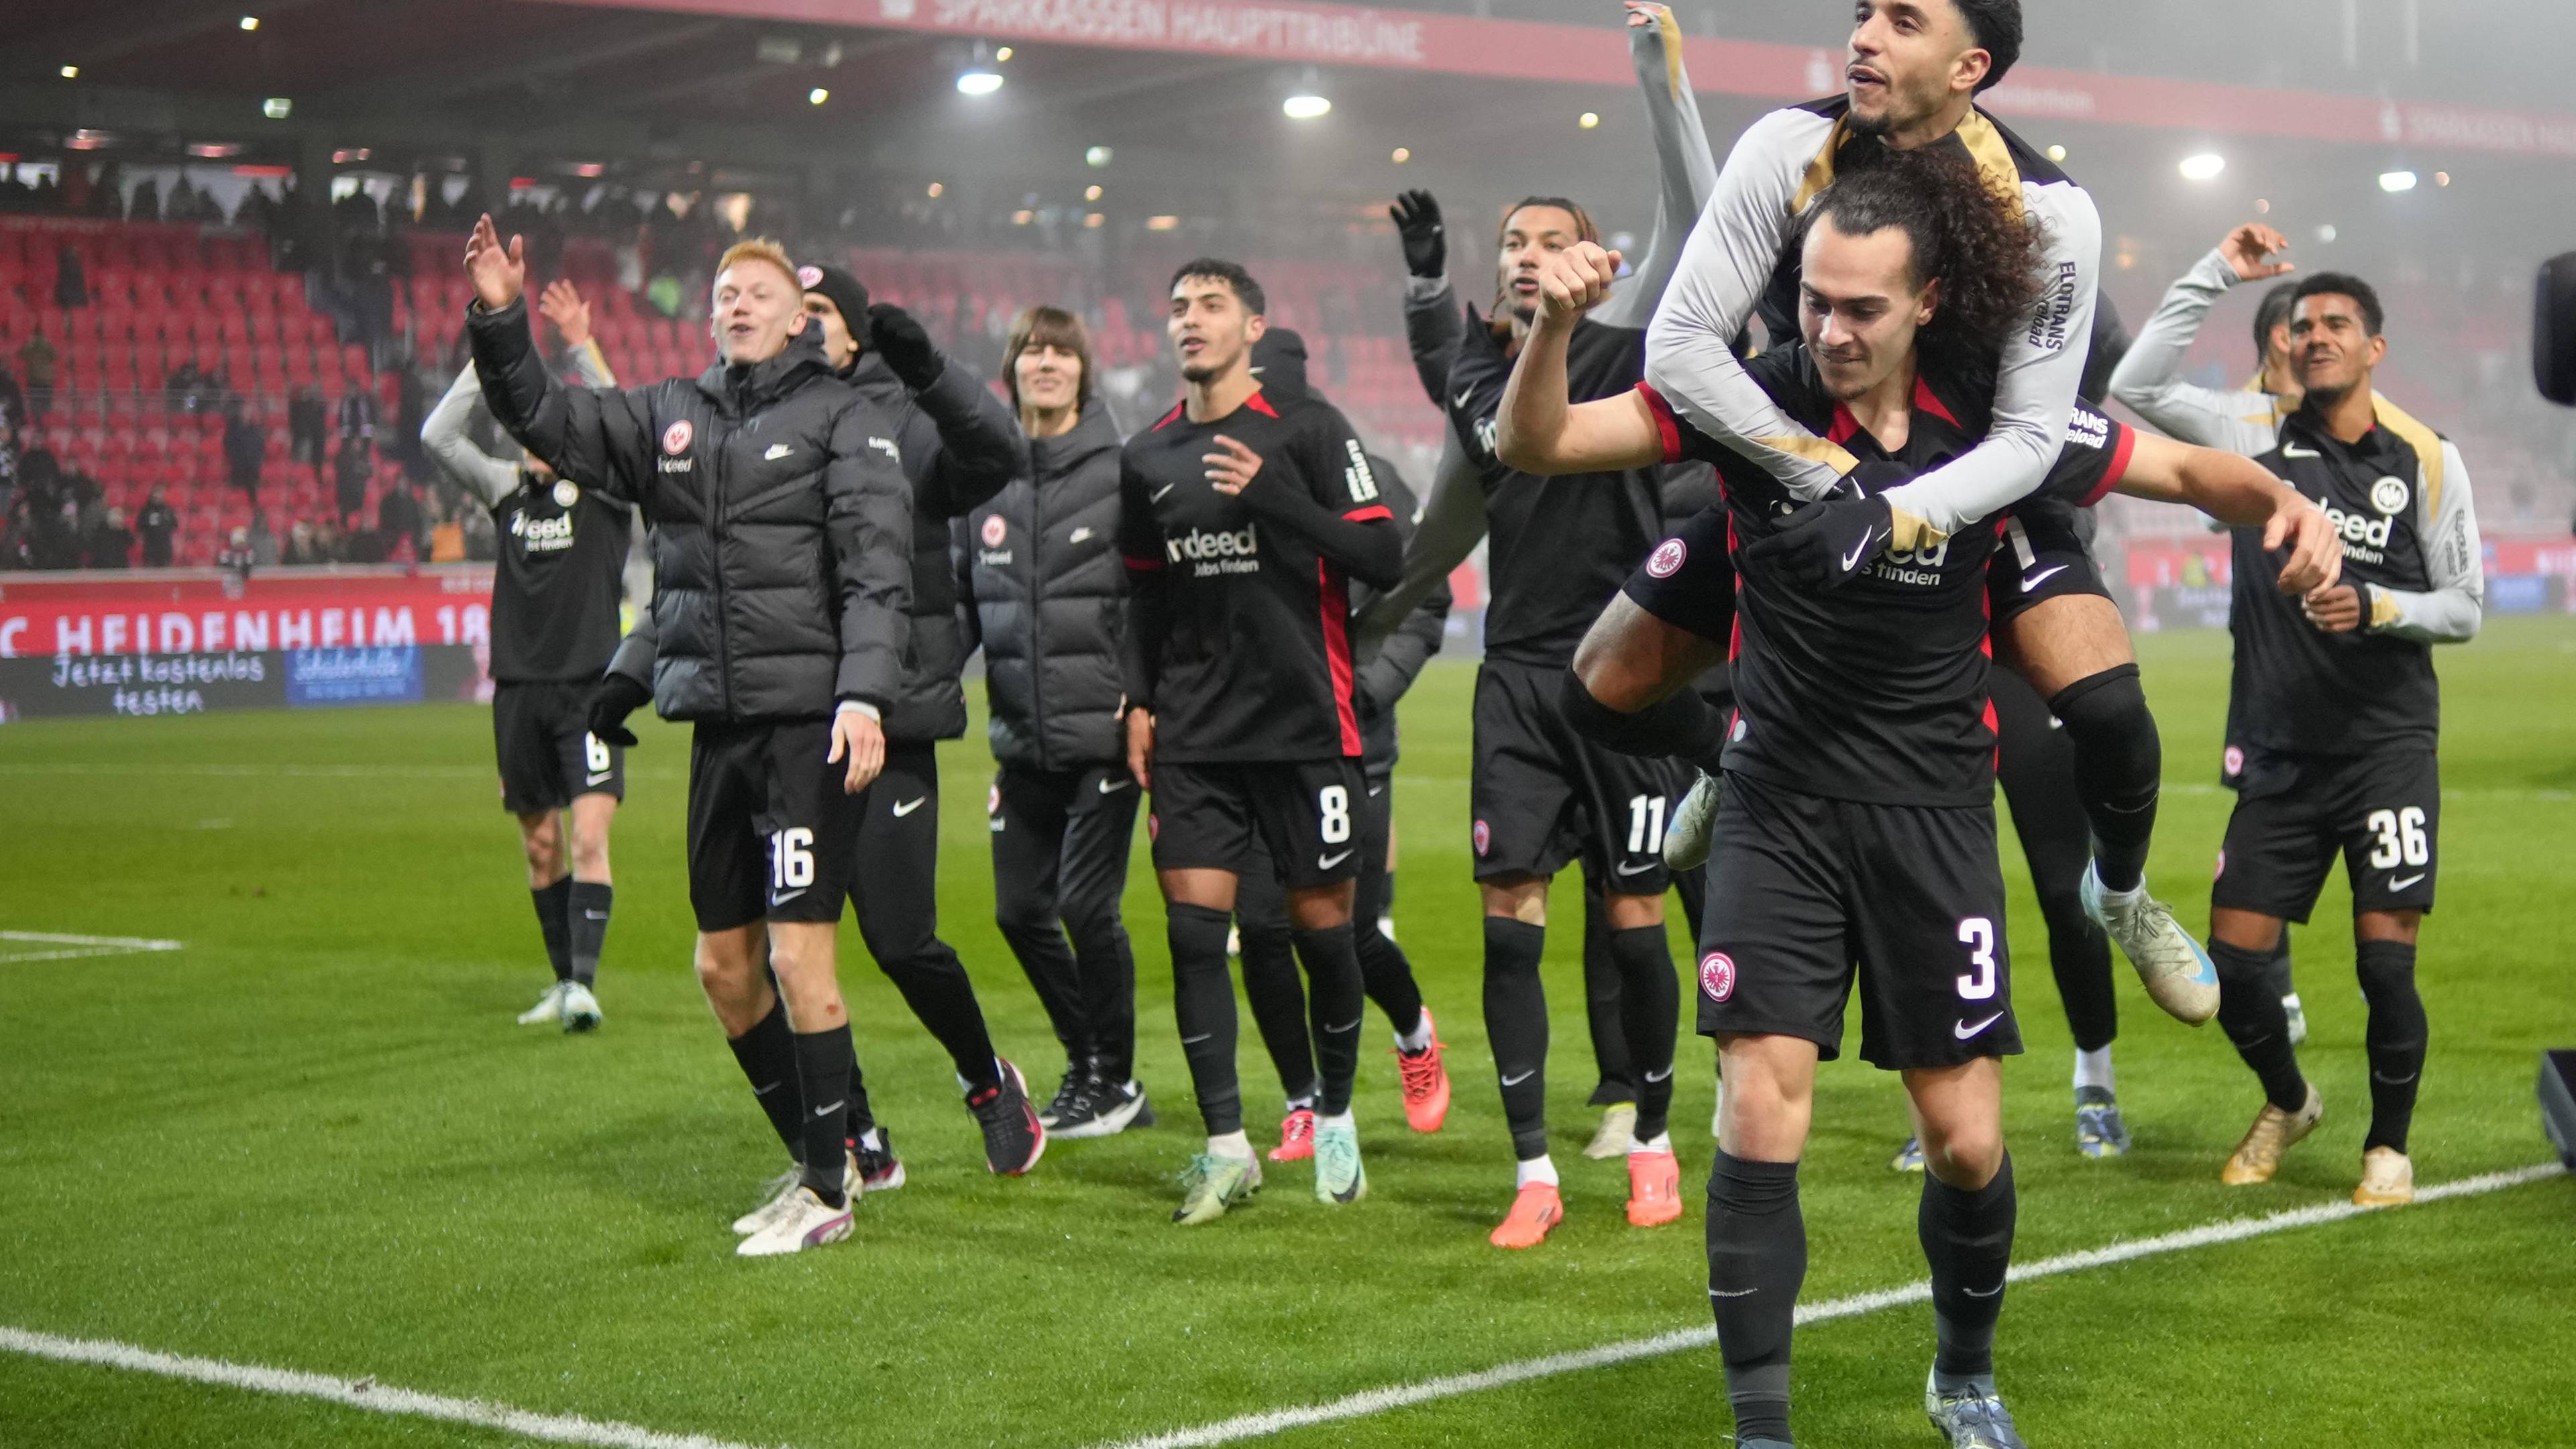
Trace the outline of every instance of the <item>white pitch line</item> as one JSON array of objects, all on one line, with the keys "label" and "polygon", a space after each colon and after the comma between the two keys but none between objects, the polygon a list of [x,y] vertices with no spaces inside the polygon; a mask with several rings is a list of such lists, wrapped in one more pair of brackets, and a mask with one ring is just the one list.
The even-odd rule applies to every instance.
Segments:
[{"label": "white pitch line", "polygon": [[[1375,1389],[1316,1404],[1249,1414],[1196,1427],[1119,1441],[1101,1449],[1198,1449],[1337,1421],[1360,1418],[1431,1401],[1475,1393],[1532,1380],[1713,1346],[1717,1339],[1714,1327],[1697,1327],[1504,1365],[1485,1370]],[[2230,1220],[2151,1238],[2124,1241],[2012,1267],[2008,1279],[2015,1282],[2098,1268],[2151,1256],[2201,1248],[2344,1219],[2384,1209],[2361,1208],[2346,1200],[2252,1218]],[[1795,1323],[1804,1326],[1931,1300],[1931,1286],[1924,1282],[1797,1307]],[[2564,1174],[2564,1167],[2550,1163],[2449,1182],[2418,1190],[2416,1203],[2479,1195]]]},{"label": "white pitch line", "polygon": [[0,951],[0,965],[181,950],[185,946],[181,941],[8,930],[0,930],[0,942],[16,942],[65,948],[32,952]]},{"label": "white pitch line", "polygon": [[68,1338],[0,1325],[0,1349],[62,1362],[101,1365],[251,1391],[327,1401],[371,1412],[429,1418],[501,1430],[544,1441],[616,1449],[753,1449],[748,1445],[692,1434],[673,1434],[626,1424],[568,1415],[541,1414],[477,1400],[455,1398],[382,1385],[369,1378],[355,1380],[157,1352],[113,1341]]}]

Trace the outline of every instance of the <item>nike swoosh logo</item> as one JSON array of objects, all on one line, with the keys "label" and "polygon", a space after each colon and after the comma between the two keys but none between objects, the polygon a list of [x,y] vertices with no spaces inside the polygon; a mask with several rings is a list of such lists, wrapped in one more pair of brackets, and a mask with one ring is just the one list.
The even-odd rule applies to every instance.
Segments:
[{"label": "nike swoosh logo", "polygon": [[1842,561],[1842,567],[1846,572],[1854,569],[1860,560],[1869,549],[1872,538],[1866,535]]},{"label": "nike swoosh logo", "polygon": [[1982,1292],[1972,1289],[1963,1288],[1962,1291],[1968,1296],[1982,1298],[1993,1298],[2002,1292],[2005,1285],[1999,1283],[1995,1288]]},{"label": "nike swoosh logo", "polygon": [[1149,502],[1157,502],[1174,489],[1177,484],[1166,484],[1160,489],[1155,491],[1149,495]]},{"label": "nike swoosh logo", "polygon": [[614,771],[591,774],[586,777],[586,784],[594,786],[604,783],[611,779]]},{"label": "nike swoosh logo", "polygon": [[592,920],[604,920],[608,919],[608,913],[605,912],[585,910],[585,914],[586,918]]},{"label": "nike swoosh logo", "polygon": [[1668,1067],[1659,1074],[1650,1071],[1645,1074],[1645,1081],[1650,1084],[1659,1083],[1668,1079],[1673,1069]]},{"label": "nike swoosh logo", "polygon": [[764,1086],[755,1086],[755,1097],[764,1097],[778,1090],[784,1083],[783,1079]]},{"label": "nike swoosh logo", "polygon": [[2060,565],[2026,575],[2021,583],[2025,591],[2034,590],[2048,579],[2066,570],[2070,566]]},{"label": "nike swoosh logo", "polygon": [[1759,1291],[1758,1288],[1748,1288],[1741,1290],[1723,1290],[1709,1289],[1709,1296],[1713,1298],[1733,1299],[1751,1296]]},{"label": "nike swoosh logo", "polygon": [[1365,1018],[1356,1018],[1348,1024],[1338,1026],[1327,1025],[1324,1029],[1327,1034],[1344,1034],[1357,1030]]},{"label": "nike swoosh logo", "polygon": [[1346,851],[1327,857],[1319,856],[1319,863],[1318,868],[1328,870],[1333,868],[1353,854],[1353,850]]},{"label": "nike swoosh logo", "polygon": [[1453,406],[1459,408],[1465,408],[1473,395],[1473,388],[1461,391],[1453,401]]},{"label": "nike swoosh logo", "polygon": [[805,893],[807,888],[799,888],[792,891],[772,895],[770,903],[773,907],[792,901]]},{"label": "nike swoosh logo", "polygon": [[1088,526],[1084,526],[1075,528],[1068,536],[1068,543],[1078,543],[1086,541],[1094,536],[1094,530]]},{"label": "nike swoosh logo", "polygon": [[2285,444],[2282,449],[2282,454],[2285,459],[2294,458],[2319,458],[2323,456],[2319,451],[2302,448],[2292,444]]},{"label": "nike swoosh logo", "polygon": [[1649,861],[1632,867],[1625,865],[1614,866],[1614,873],[1623,876],[1629,876],[1642,874],[1657,868],[1661,862]]},{"label": "nike swoosh logo", "polygon": [[814,1109],[813,1116],[818,1120],[826,1117],[833,1113],[841,1110],[846,1104],[846,1098],[834,1102],[826,1106]]},{"label": "nike swoosh logo", "polygon": [[1981,1033],[2000,1019],[2003,1013],[1998,1012],[1972,1025],[1963,1021],[1954,1024],[1954,1037],[1959,1040],[1967,1040]]},{"label": "nike swoosh logo", "polygon": [[2402,891],[2425,879],[2425,873],[2420,873],[2401,879],[2392,879],[2389,883],[2389,889],[2393,891]]},{"label": "nike swoosh logo", "polygon": [[1535,1075],[1535,1069],[1528,1069],[1516,1076],[1509,1076],[1500,1078],[1500,1085],[1507,1088],[1518,1085]]},{"label": "nike swoosh logo", "polygon": [[913,812],[926,802],[926,797],[921,797],[909,802],[899,802],[892,807],[892,814],[898,818],[906,816]]},{"label": "nike swoosh logo", "polygon": [[1181,1043],[1185,1047],[1209,1040],[1213,1037],[1213,1032],[1194,1036],[1182,1038]]},{"label": "nike swoosh logo", "polygon": [[1126,788],[1133,783],[1131,779],[1121,778],[1116,779],[1104,778],[1097,785],[1098,793],[1105,795],[1115,793]]},{"label": "nike swoosh logo", "polygon": [[790,455],[793,451],[791,446],[783,444],[777,444],[771,446],[763,455],[764,461],[772,461],[784,458]]}]

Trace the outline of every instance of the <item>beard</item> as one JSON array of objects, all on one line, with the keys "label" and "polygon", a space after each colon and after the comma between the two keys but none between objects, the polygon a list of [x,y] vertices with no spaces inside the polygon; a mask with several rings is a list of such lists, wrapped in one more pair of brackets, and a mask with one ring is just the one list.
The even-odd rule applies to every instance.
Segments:
[{"label": "beard", "polygon": [[1204,360],[1183,364],[1179,374],[1185,382],[1193,384],[1204,383],[1220,375],[1224,370],[1224,366]]}]

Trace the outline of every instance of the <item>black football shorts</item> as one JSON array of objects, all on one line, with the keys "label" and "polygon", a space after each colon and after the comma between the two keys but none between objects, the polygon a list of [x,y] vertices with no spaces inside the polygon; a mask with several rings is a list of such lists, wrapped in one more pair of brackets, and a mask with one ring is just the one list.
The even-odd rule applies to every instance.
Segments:
[{"label": "black football shorts", "polygon": [[[1215,869],[1242,874],[1275,868],[1280,883],[1295,890],[1355,880],[1365,851],[1368,805],[1360,760],[1337,757],[1301,762],[1154,762],[1148,827],[1156,870]],[[1265,864],[1255,840],[1269,855]]]},{"label": "black football shorts", "polygon": [[2112,597],[2098,565],[2078,532],[2074,505],[2058,499],[2029,499],[2018,505],[2002,520],[2000,540],[1987,565],[1990,618],[1996,628],[2038,604],[2055,598],[2087,595],[2108,598]]},{"label": "black football shorts", "polygon": [[2213,886],[2212,904],[2305,924],[2338,853],[2345,862],[2357,912],[2433,910],[2441,797],[2437,754],[2429,749],[2409,749],[2357,757],[2289,756],[2247,751]]},{"label": "black football shorts", "polygon": [[2011,1001],[2004,898],[1992,807],[1917,807],[1868,804],[1818,797],[1728,772],[1709,861],[1698,973],[1700,1034],[1781,1034],[1814,1041],[1824,1060],[1839,1057],[1847,999],[1857,982],[1861,1005],[1861,1058],[1883,1069],[1935,1068],[2021,1052]]},{"label": "black football shorts", "polygon": [[1553,875],[1579,858],[1612,894],[1661,895],[1669,885],[1661,848],[1669,816],[1689,787],[1692,768],[1678,761],[1640,758],[1609,749],[1579,735],[1557,705],[1563,670],[1488,660],[1480,666],[1473,703],[1472,842],[1477,880]]},{"label": "black football shorts", "polygon": [[758,921],[837,922],[842,914],[857,854],[858,836],[869,793],[845,794],[846,763],[830,763],[831,733],[829,720],[700,721],[692,740],[687,825],[691,901],[700,931],[728,930]]},{"label": "black football shorts", "polygon": [[1698,635],[1732,651],[1736,578],[1728,551],[1732,523],[1724,507],[1711,507],[1692,517],[1656,547],[1623,585],[1623,592],[1641,608],[1666,624]]},{"label": "black football shorts", "polygon": [[587,725],[588,685],[577,681],[500,681],[494,685],[493,719],[503,807],[515,814],[536,814],[565,808],[578,796],[597,793],[623,800],[623,750],[590,736]]}]

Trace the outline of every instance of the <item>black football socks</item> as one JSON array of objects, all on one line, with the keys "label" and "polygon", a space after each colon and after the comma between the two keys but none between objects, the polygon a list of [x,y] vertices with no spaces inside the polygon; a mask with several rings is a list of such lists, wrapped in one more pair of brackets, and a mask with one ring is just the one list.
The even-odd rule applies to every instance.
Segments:
[{"label": "black football socks", "polygon": [[1994,1178],[1977,1190],[1955,1188],[1926,1172],[1918,1212],[1918,1233],[1930,1271],[1938,1343],[1934,1369],[1948,1387],[1962,1379],[1992,1380],[1992,1344],[2001,1306],[2017,1218],[2017,1203],[2011,1159],[2007,1152]]},{"label": "black football socks", "polygon": [[2161,774],[2161,738],[2140,686],[2138,666],[2128,663],[2090,676],[2058,692],[2047,703],[2074,747],[2077,790],[2094,836],[2096,869],[2106,890],[2123,893],[2141,887],[2156,816]]},{"label": "black football socks", "polygon": [[1238,1024],[1225,947],[1232,918],[1229,913],[1185,903],[1171,903],[1167,909],[1167,936],[1174,972],[1174,1008],[1182,1046],[1207,1133],[1213,1138],[1242,1131],[1241,1103],[1235,1065]]},{"label": "black football socks", "polygon": [[2371,940],[2357,943],[2357,970],[2368,1009],[2365,1042],[2370,1068],[2372,1119],[2363,1150],[2384,1146],[2405,1153],[2428,1042],[2428,1019],[2415,982],[2416,946],[2404,942]]},{"label": "black football socks", "polygon": [[1319,930],[1297,930],[1292,933],[1296,953],[1307,974],[1307,994],[1320,1082],[1318,1114],[1329,1119],[1349,1112],[1357,1068],[1365,999],[1353,923],[1347,923]]},{"label": "black football socks", "polygon": [[570,979],[586,987],[594,984],[608,929],[614,893],[612,884],[571,881],[567,905]]},{"label": "black football socks", "polygon": [[1484,1017],[1516,1156],[1523,1162],[1547,1156],[1544,1067],[1549,1043],[1549,1028],[1540,968],[1545,928],[1509,918],[1488,915],[1484,920]]},{"label": "black football socks", "polygon": [[567,875],[542,888],[532,888],[531,895],[547,953],[557,982],[574,979],[569,917],[573,883]]},{"label": "black football socks", "polygon": [[1796,1163],[1741,1160],[1720,1148],[1708,1183],[1706,1233],[1709,1291],[1739,1443],[1758,1440],[1791,1441],[1789,1422],[1791,1348],[1795,1306],[1807,1265],[1807,1245],[1799,1199]]},{"label": "black football socks", "polygon": [[2255,1071],[2271,1104],[2287,1112],[2298,1113],[2305,1105],[2307,1088],[2289,1039],[2286,1008],[2268,980],[2271,952],[2252,952],[2213,938],[2208,948],[2220,981],[2219,1023],[2248,1066]]},{"label": "black football socks", "polygon": [[854,1041],[847,1023],[823,1031],[794,1034],[792,1048],[804,1107],[800,1122],[802,1180],[827,1206],[845,1207],[850,1186],[845,1179],[849,1089],[855,1070]]},{"label": "black football socks", "polygon": [[1652,1142],[1667,1132],[1678,1021],[1678,984],[1665,927],[1661,924],[1613,931],[1608,946],[1621,978],[1621,1020],[1630,1068],[1636,1073],[1637,1117],[1632,1136],[1640,1144]]},{"label": "black football socks", "polygon": [[728,1041],[759,1103],[788,1151],[802,1163],[804,1159],[803,1113],[795,1039],[782,1003],[774,1001],[771,1011],[746,1032]]}]

